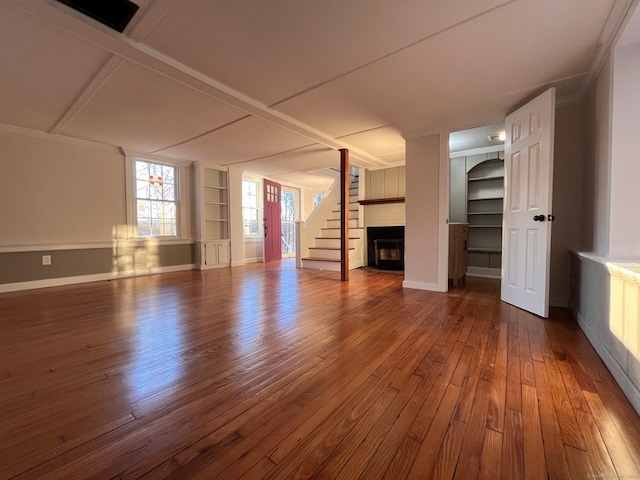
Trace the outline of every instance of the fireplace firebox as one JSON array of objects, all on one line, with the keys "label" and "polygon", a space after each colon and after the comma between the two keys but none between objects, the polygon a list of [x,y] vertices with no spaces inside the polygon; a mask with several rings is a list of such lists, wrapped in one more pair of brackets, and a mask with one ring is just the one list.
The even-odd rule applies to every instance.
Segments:
[{"label": "fireplace firebox", "polygon": [[402,271],[404,268],[404,226],[394,226],[392,227],[367,227],[368,266],[386,270]]}]

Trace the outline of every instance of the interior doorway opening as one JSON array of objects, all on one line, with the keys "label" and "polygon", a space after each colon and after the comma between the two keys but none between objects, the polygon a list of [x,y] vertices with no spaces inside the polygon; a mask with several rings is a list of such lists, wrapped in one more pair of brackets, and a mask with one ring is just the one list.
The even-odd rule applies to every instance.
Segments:
[{"label": "interior doorway opening", "polygon": [[504,187],[504,122],[450,133],[450,157],[449,236],[449,280],[455,286],[467,276],[494,278],[501,278],[502,250],[502,222]]}]

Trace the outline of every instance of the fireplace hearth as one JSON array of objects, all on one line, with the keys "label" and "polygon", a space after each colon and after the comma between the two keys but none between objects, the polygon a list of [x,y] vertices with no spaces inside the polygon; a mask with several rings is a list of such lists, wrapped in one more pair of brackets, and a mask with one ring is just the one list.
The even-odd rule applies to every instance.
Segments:
[{"label": "fireplace hearth", "polygon": [[368,258],[368,266],[380,269],[388,270],[401,271],[404,269],[404,226],[392,226],[388,227],[367,227],[367,234]]}]

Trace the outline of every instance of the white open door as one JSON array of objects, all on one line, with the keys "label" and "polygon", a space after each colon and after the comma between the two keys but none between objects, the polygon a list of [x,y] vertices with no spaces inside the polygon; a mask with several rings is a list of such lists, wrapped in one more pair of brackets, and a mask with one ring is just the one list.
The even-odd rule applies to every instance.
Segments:
[{"label": "white open door", "polygon": [[505,184],[501,297],[503,301],[543,317],[548,317],[549,303],[549,279],[551,238],[553,161],[555,106],[555,89],[552,88],[506,117],[505,164]]}]

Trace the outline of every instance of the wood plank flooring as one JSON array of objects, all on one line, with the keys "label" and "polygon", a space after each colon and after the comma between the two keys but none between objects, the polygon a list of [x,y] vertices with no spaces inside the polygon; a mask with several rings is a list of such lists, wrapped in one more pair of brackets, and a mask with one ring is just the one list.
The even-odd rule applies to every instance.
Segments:
[{"label": "wood plank flooring", "polygon": [[553,309],[551,319],[542,319],[500,302],[498,281],[471,278],[447,294],[401,289],[402,274],[355,269],[349,283],[339,282],[339,273],[296,270],[292,261],[227,269],[183,272],[0,295],[0,478],[54,479],[162,479],[279,479],[535,479],[636,478],[640,473],[640,420],[567,310]]}]

